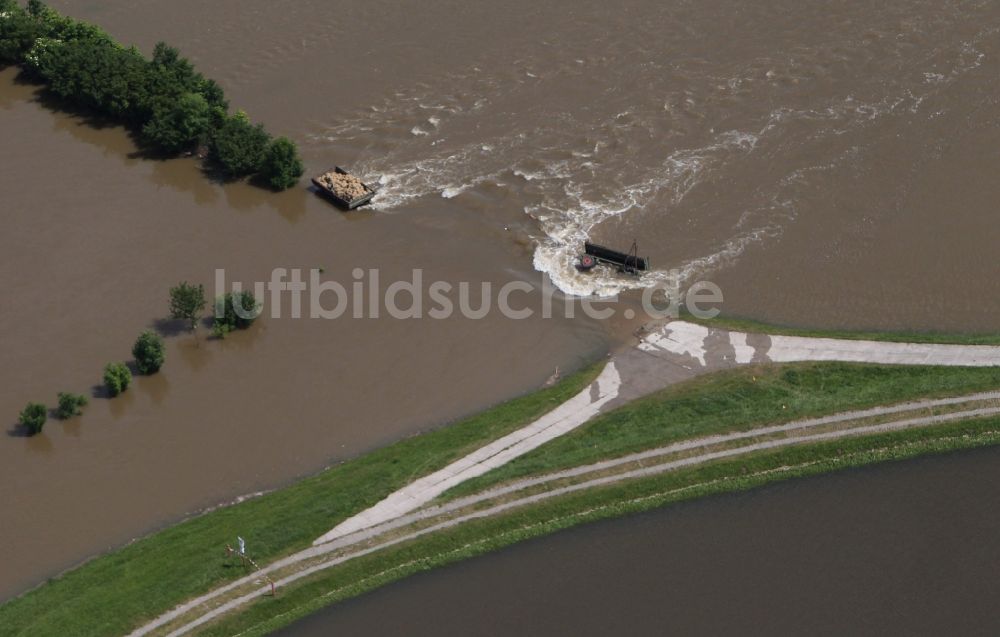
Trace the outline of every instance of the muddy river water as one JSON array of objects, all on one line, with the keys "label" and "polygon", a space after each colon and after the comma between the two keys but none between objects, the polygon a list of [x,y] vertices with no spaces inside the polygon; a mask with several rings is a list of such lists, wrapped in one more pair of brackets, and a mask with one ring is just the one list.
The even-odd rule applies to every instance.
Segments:
[{"label": "muddy river water", "polygon": [[[407,278],[419,267],[427,280],[530,284],[522,302],[535,304],[547,279],[570,296],[622,292],[627,305],[645,288],[674,277],[711,279],[722,287],[730,314],[815,327],[996,331],[1000,297],[997,259],[1000,150],[1000,10],[993,2],[634,1],[396,3],[384,0],[278,3],[131,0],[105,2],[57,1],[54,8],[100,24],[120,40],[149,52],[159,39],[177,46],[258,121],[299,143],[309,173],[340,163],[383,184],[371,211],[343,214],[301,187],[276,196],[243,184],[212,184],[191,160],[141,160],[125,132],[51,109],[10,69],[0,72],[0,211],[4,224],[0,239],[0,413],[6,414],[0,448],[0,600],[88,557],[219,501],[283,484],[335,462],[540,386],[557,366],[565,372],[628,342],[637,320],[573,318],[510,320],[491,312],[486,318],[297,320],[265,317],[254,328],[221,342],[193,337],[165,323],[167,287],[185,279],[212,287],[216,268],[235,281],[265,281],[276,267],[323,270],[324,276],[350,282],[353,268],[378,268],[383,282]],[[167,366],[114,401],[96,394],[82,419],[49,423],[40,437],[17,436],[15,416],[29,399],[54,403],[56,391],[93,392],[105,362],[127,359],[134,336],[147,327],[167,332]],[[658,269],[637,280],[575,272],[571,261],[585,238],[626,247],[634,238]]]},{"label": "muddy river water", "polygon": [[278,633],[284,637],[318,637],[324,635],[721,635],[987,635],[996,633],[1000,611],[995,603],[1000,552],[1000,450],[992,449],[915,460],[776,485],[749,493],[710,498],[628,518],[592,524],[409,579],[311,616]]}]

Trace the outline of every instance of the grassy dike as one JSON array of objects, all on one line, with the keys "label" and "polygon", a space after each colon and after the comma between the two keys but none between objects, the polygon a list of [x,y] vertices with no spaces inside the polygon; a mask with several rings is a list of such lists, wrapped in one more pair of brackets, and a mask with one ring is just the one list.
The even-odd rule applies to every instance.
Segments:
[{"label": "grassy dike", "polygon": [[266,635],[328,605],[374,590],[402,578],[587,522],[641,512],[673,503],[717,494],[747,490],[773,482],[917,456],[1000,444],[1000,418],[990,418],[940,426],[784,449],[778,452],[759,453],[686,471],[670,472],[558,498],[496,517],[474,521],[322,571],[285,591],[275,598],[263,597],[237,615],[229,615],[201,630],[198,634],[218,637]]},{"label": "grassy dike", "polygon": [[[0,607],[0,634],[29,635],[73,635],[118,635],[186,600],[245,573],[242,568],[228,567],[220,549],[240,534],[247,538],[254,559],[263,564],[300,549],[341,520],[369,506],[401,486],[530,421],[577,393],[597,375],[600,364],[561,381],[557,386],[520,398],[448,427],[417,436],[337,466],[287,488],[194,518],[89,562]],[[992,418],[771,451],[564,496],[493,518],[471,522],[347,562],[282,590],[276,599],[264,598],[239,613],[203,628],[207,634],[263,634],[326,605],[414,573],[593,519],[616,516],[706,494],[750,488],[774,480],[922,454],[1000,443],[1000,419]],[[661,445],[668,441],[727,430],[746,429],[796,419],[928,396],[966,393],[1000,387],[1000,368],[928,368],[818,363],[744,368],[707,376],[676,386],[605,415],[476,481],[478,486]]]},{"label": "grassy dike", "polygon": [[672,386],[599,417],[582,427],[477,478],[467,481],[445,494],[445,498],[474,493],[501,482],[587,464],[669,444],[678,440],[749,429],[844,411],[861,409],[911,400],[967,393],[1000,387],[1000,368],[955,368],[888,366],[828,362],[754,366],[721,371]]},{"label": "grassy dike", "polygon": [[122,635],[147,620],[202,592],[246,574],[242,568],[230,567],[223,557],[223,548],[241,534],[247,541],[251,557],[262,564],[309,546],[313,540],[341,520],[368,507],[418,477],[438,469],[494,439],[523,426],[575,395],[592,381],[604,365],[602,361],[564,379],[555,386],[518,398],[446,427],[416,436],[335,466],[277,491],[200,515],[94,559],[0,606],[0,635]]},{"label": "grassy dike", "polygon": [[939,344],[982,345],[1000,345],[1000,334],[959,334],[940,332],[857,331],[835,330],[826,330],[770,324],[755,320],[721,315],[712,319],[702,319],[694,317],[687,311],[682,311],[680,318],[686,321],[713,328],[753,333],[821,338],[835,338],[840,339]]}]

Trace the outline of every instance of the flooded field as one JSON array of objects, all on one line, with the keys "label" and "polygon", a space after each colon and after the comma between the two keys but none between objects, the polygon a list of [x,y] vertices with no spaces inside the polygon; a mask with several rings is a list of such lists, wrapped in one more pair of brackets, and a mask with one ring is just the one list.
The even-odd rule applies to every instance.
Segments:
[{"label": "flooded field", "polygon": [[990,449],[910,461],[780,484],[748,493],[713,498],[619,520],[591,524],[396,583],[371,594],[325,610],[278,633],[284,637],[313,637],[338,634],[440,636],[469,634],[470,625],[480,635],[737,634],[886,635],[993,634],[1000,619],[995,572],[1000,562],[1000,510],[1000,449]]},{"label": "flooded field", "polygon": [[[724,288],[727,313],[810,326],[995,331],[1000,304],[995,203],[999,195],[998,7],[990,2],[722,2],[528,3],[442,2],[405,8],[386,2],[138,2],[52,2],[59,11],[100,24],[119,39],[149,52],[159,39],[179,47],[205,74],[220,81],[234,105],[300,144],[310,174],[340,163],[384,184],[372,211],[343,214],[301,187],[277,196],[243,184],[212,184],[191,160],[140,160],[124,130],[91,124],[38,103],[36,88],[16,82],[14,69],[0,72],[0,117],[7,160],[1,173],[0,347],[6,436],[0,437],[0,598],[6,598],[74,563],[206,506],[281,484],[337,461],[537,387],[558,367],[565,372],[629,339],[636,321],[575,319],[336,320],[263,319],[251,330],[221,342],[195,338],[165,324],[167,288],[183,279],[211,286],[218,267],[233,281],[264,281],[274,268],[322,268],[327,277],[349,282],[353,268],[379,268],[386,283],[423,268],[425,281],[527,282],[537,289],[548,276],[567,294],[627,292],[671,278],[711,278]],[[135,335],[150,326],[168,331],[167,367],[114,401],[96,397],[81,420],[49,423],[41,436],[16,436],[15,416],[28,400],[53,402],[58,391],[91,392],[108,361],[127,359]],[[625,248],[635,238],[659,269],[639,281],[575,273],[571,260],[586,237]]]}]

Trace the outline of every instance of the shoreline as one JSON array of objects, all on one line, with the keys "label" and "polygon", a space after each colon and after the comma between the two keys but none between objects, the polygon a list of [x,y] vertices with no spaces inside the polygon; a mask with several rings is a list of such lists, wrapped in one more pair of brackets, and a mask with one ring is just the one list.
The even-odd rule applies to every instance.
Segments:
[{"label": "shoreline", "polygon": [[[294,550],[301,550],[330,527],[329,520],[346,519],[346,514],[366,509],[386,496],[385,469],[412,462],[394,479],[401,487],[429,470],[460,458],[460,448],[471,450],[522,424],[528,415],[534,417],[562,403],[591,382],[598,372],[593,366],[554,386],[515,400],[461,422],[404,440],[347,462],[286,488],[196,517],[97,558],[51,582],[0,606],[0,619],[12,612],[26,620],[23,612],[41,602],[39,598],[70,596],[82,611],[97,600],[81,600],[79,587],[94,577],[107,582],[117,567],[141,570],[133,584],[123,582],[93,594],[114,606],[123,604],[134,610],[124,612],[135,619],[121,618],[123,629],[156,608],[167,609],[191,595],[175,589],[166,594],[176,601],[120,600],[143,581],[148,594],[162,597],[167,580],[175,579],[180,590],[204,590],[204,572],[193,581],[194,574],[178,571],[179,566],[165,561],[165,552],[189,552],[212,536],[222,543],[234,532],[249,534],[258,550],[253,559],[265,564]],[[776,388],[788,386],[789,378],[837,378],[864,388],[879,382],[882,393],[851,395],[851,387],[826,402],[796,404],[788,417],[842,411],[836,405],[872,406],[894,402],[885,397],[914,398],[930,394],[958,394],[963,389],[994,389],[1000,386],[1000,372],[995,368],[930,368],[818,363],[762,366],[716,374],[701,374],[698,380],[673,386],[662,399],[673,404],[687,392],[694,396],[732,396],[734,382],[770,369],[770,381]],[[926,442],[926,452],[997,442],[990,433],[979,431],[976,436]],[[231,581],[235,574],[222,567],[207,565],[215,582]],[[966,425],[960,423],[923,428],[931,436]],[[755,417],[758,426],[774,422],[774,416],[764,418],[777,405],[770,405]],[[272,520],[273,531],[253,530],[252,525],[262,521],[258,513]],[[598,418],[599,423],[620,416],[624,408],[619,405]],[[634,396],[622,396],[623,404],[646,404]],[[108,627],[87,634],[114,634],[124,631]],[[763,456],[794,456],[804,451],[790,450]],[[296,585],[278,596],[278,602],[298,589]],[[862,445],[879,437],[868,436],[858,439]],[[288,537],[288,531],[301,524],[293,539]],[[253,524],[242,524],[230,519],[235,516]],[[799,449],[819,449],[823,445],[810,445]],[[767,406],[767,396],[754,399]],[[570,499],[593,495],[590,490]],[[149,568],[160,574],[150,580]],[[589,423],[580,434],[594,430]],[[337,485],[333,492],[323,485]],[[881,436],[903,436],[906,432]],[[535,454],[546,454],[545,446]],[[647,401],[657,401],[655,393]],[[807,388],[802,397],[810,398]],[[925,453],[919,449],[906,453]]]},{"label": "shoreline", "polygon": [[[480,415],[507,404],[536,395],[546,388],[542,387],[514,397],[477,408],[471,408],[468,414],[433,424],[384,444],[374,446],[355,455],[338,459],[310,472],[285,479],[270,487],[236,495],[184,513],[168,522],[151,526],[148,530],[121,544],[116,545],[73,562],[52,573],[34,578],[36,581],[5,599],[0,599],[0,608],[7,604],[36,591],[49,583],[89,564],[136,544],[150,539],[163,532],[213,513],[282,491],[308,480],[312,480],[329,471],[410,439],[433,433],[473,419]],[[588,361],[564,376],[568,379],[587,373],[596,363]]]},{"label": "shoreline", "polygon": [[[622,517],[705,497],[746,491],[786,480],[837,472],[887,462],[990,446],[1000,445],[1000,420],[992,418],[984,431],[960,430],[955,434],[896,444],[887,438],[881,447],[870,448],[871,438],[859,438],[860,449],[834,456],[795,463],[795,452],[753,456],[757,463],[774,463],[758,471],[745,472],[743,463],[711,465],[702,470],[670,474],[625,485],[609,485],[602,501],[594,502],[594,492],[578,494],[575,504],[557,500],[549,505],[505,516],[468,521],[454,531],[401,547],[389,547],[374,555],[364,555],[349,573],[326,576],[320,573],[290,587],[287,593],[270,600],[262,590],[251,594],[259,600],[239,613],[222,615],[217,621],[195,629],[199,635],[266,635],[318,610],[371,591],[414,574],[494,551],[528,539],[544,536],[594,521]],[[671,478],[681,481],[689,477],[693,482],[671,487]],[[371,571],[376,573],[350,581],[355,573]],[[836,444],[840,450],[853,447],[848,443],[830,443],[829,450]],[[712,477],[713,470],[724,474],[720,477]],[[457,544],[458,548],[447,549],[448,544]],[[631,489],[640,490],[630,497]]]}]

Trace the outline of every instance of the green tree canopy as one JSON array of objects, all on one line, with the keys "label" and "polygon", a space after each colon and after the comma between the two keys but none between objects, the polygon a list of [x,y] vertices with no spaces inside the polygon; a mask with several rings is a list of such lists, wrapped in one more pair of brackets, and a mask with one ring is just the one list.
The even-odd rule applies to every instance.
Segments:
[{"label": "green tree canopy", "polygon": [[19,421],[27,431],[29,435],[35,435],[41,431],[47,419],[47,408],[44,404],[29,402],[25,408],[20,412]]},{"label": "green tree canopy", "polygon": [[164,361],[164,347],[162,338],[153,331],[147,330],[140,334],[133,347],[132,353],[135,358],[137,367],[140,373],[146,375],[156,373],[161,367]]},{"label": "green tree canopy", "polygon": [[283,190],[296,185],[304,172],[303,165],[298,155],[297,149],[294,143],[286,137],[279,137],[271,142],[266,149],[261,169],[261,175],[274,190]]},{"label": "green tree canopy", "polygon": [[0,0],[0,65],[18,63],[28,75],[45,82],[52,94],[69,104],[130,126],[148,147],[174,156],[201,141],[209,142],[210,158],[229,179],[257,174],[274,189],[291,188],[303,172],[294,143],[284,138],[273,142],[262,126],[253,124],[242,110],[229,117],[228,104],[220,84],[203,76],[176,48],[157,42],[151,58],[147,60],[135,47],[125,48],[97,26],[59,14],[39,0],[30,0],[26,9],[15,0]]},{"label": "green tree canopy", "polygon": [[24,57],[34,44],[36,39],[44,35],[44,25],[32,16],[13,0],[0,0],[0,11],[4,16],[0,21],[0,64],[21,63]]},{"label": "green tree canopy", "polygon": [[177,99],[159,99],[153,107],[152,118],[142,127],[142,138],[145,143],[159,150],[169,153],[176,153],[190,148],[208,133],[212,125],[212,112],[208,104],[199,93],[185,93]]},{"label": "green tree canopy", "polygon": [[127,389],[131,383],[132,375],[126,364],[120,363],[110,363],[105,366],[103,377],[104,383],[108,391],[111,396],[116,396]]},{"label": "green tree canopy", "polygon": [[67,419],[82,413],[82,408],[88,404],[87,398],[80,394],[61,392],[58,395],[58,406],[56,412],[57,417],[61,419]]},{"label": "green tree canopy", "polygon": [[236,293],[228,293],[216,299],[216,316],[213,326],[213,331],[216,336],[223,337],[228,333],[236,329],[245,329],[251,326],[260,313],[262,306],[251,291],[244,290]]},{"label": "green tree canopy", "polygon": [[64,42],[42,39],[33,47],[29,56],[29,62],[41,77],[47,81],[52,92],[67,101],[93,110],[111,117],[134,123],[144,122],[151,107],[151,99],[147,89],[147,63],[137,50],[110,47],[100,41],[86,40]]},{"label": "green tree canopy", "polygon": [[170,314],[171,318],[188,321],[192,330],[196,328],[198,316],[203,310],[206,304],[203,285],[191,285],[185,281],[170,289]]},{"label": "green tree canopy", "polygon": [[213,134],[210,145],[211,156],[220,166],[226,175],[232,178],[244,177],[255,173],[260,170],[264,156],[270,138],[261,124],[253,125],[242,111],[235,115],[227,118],[220,128]]}]

